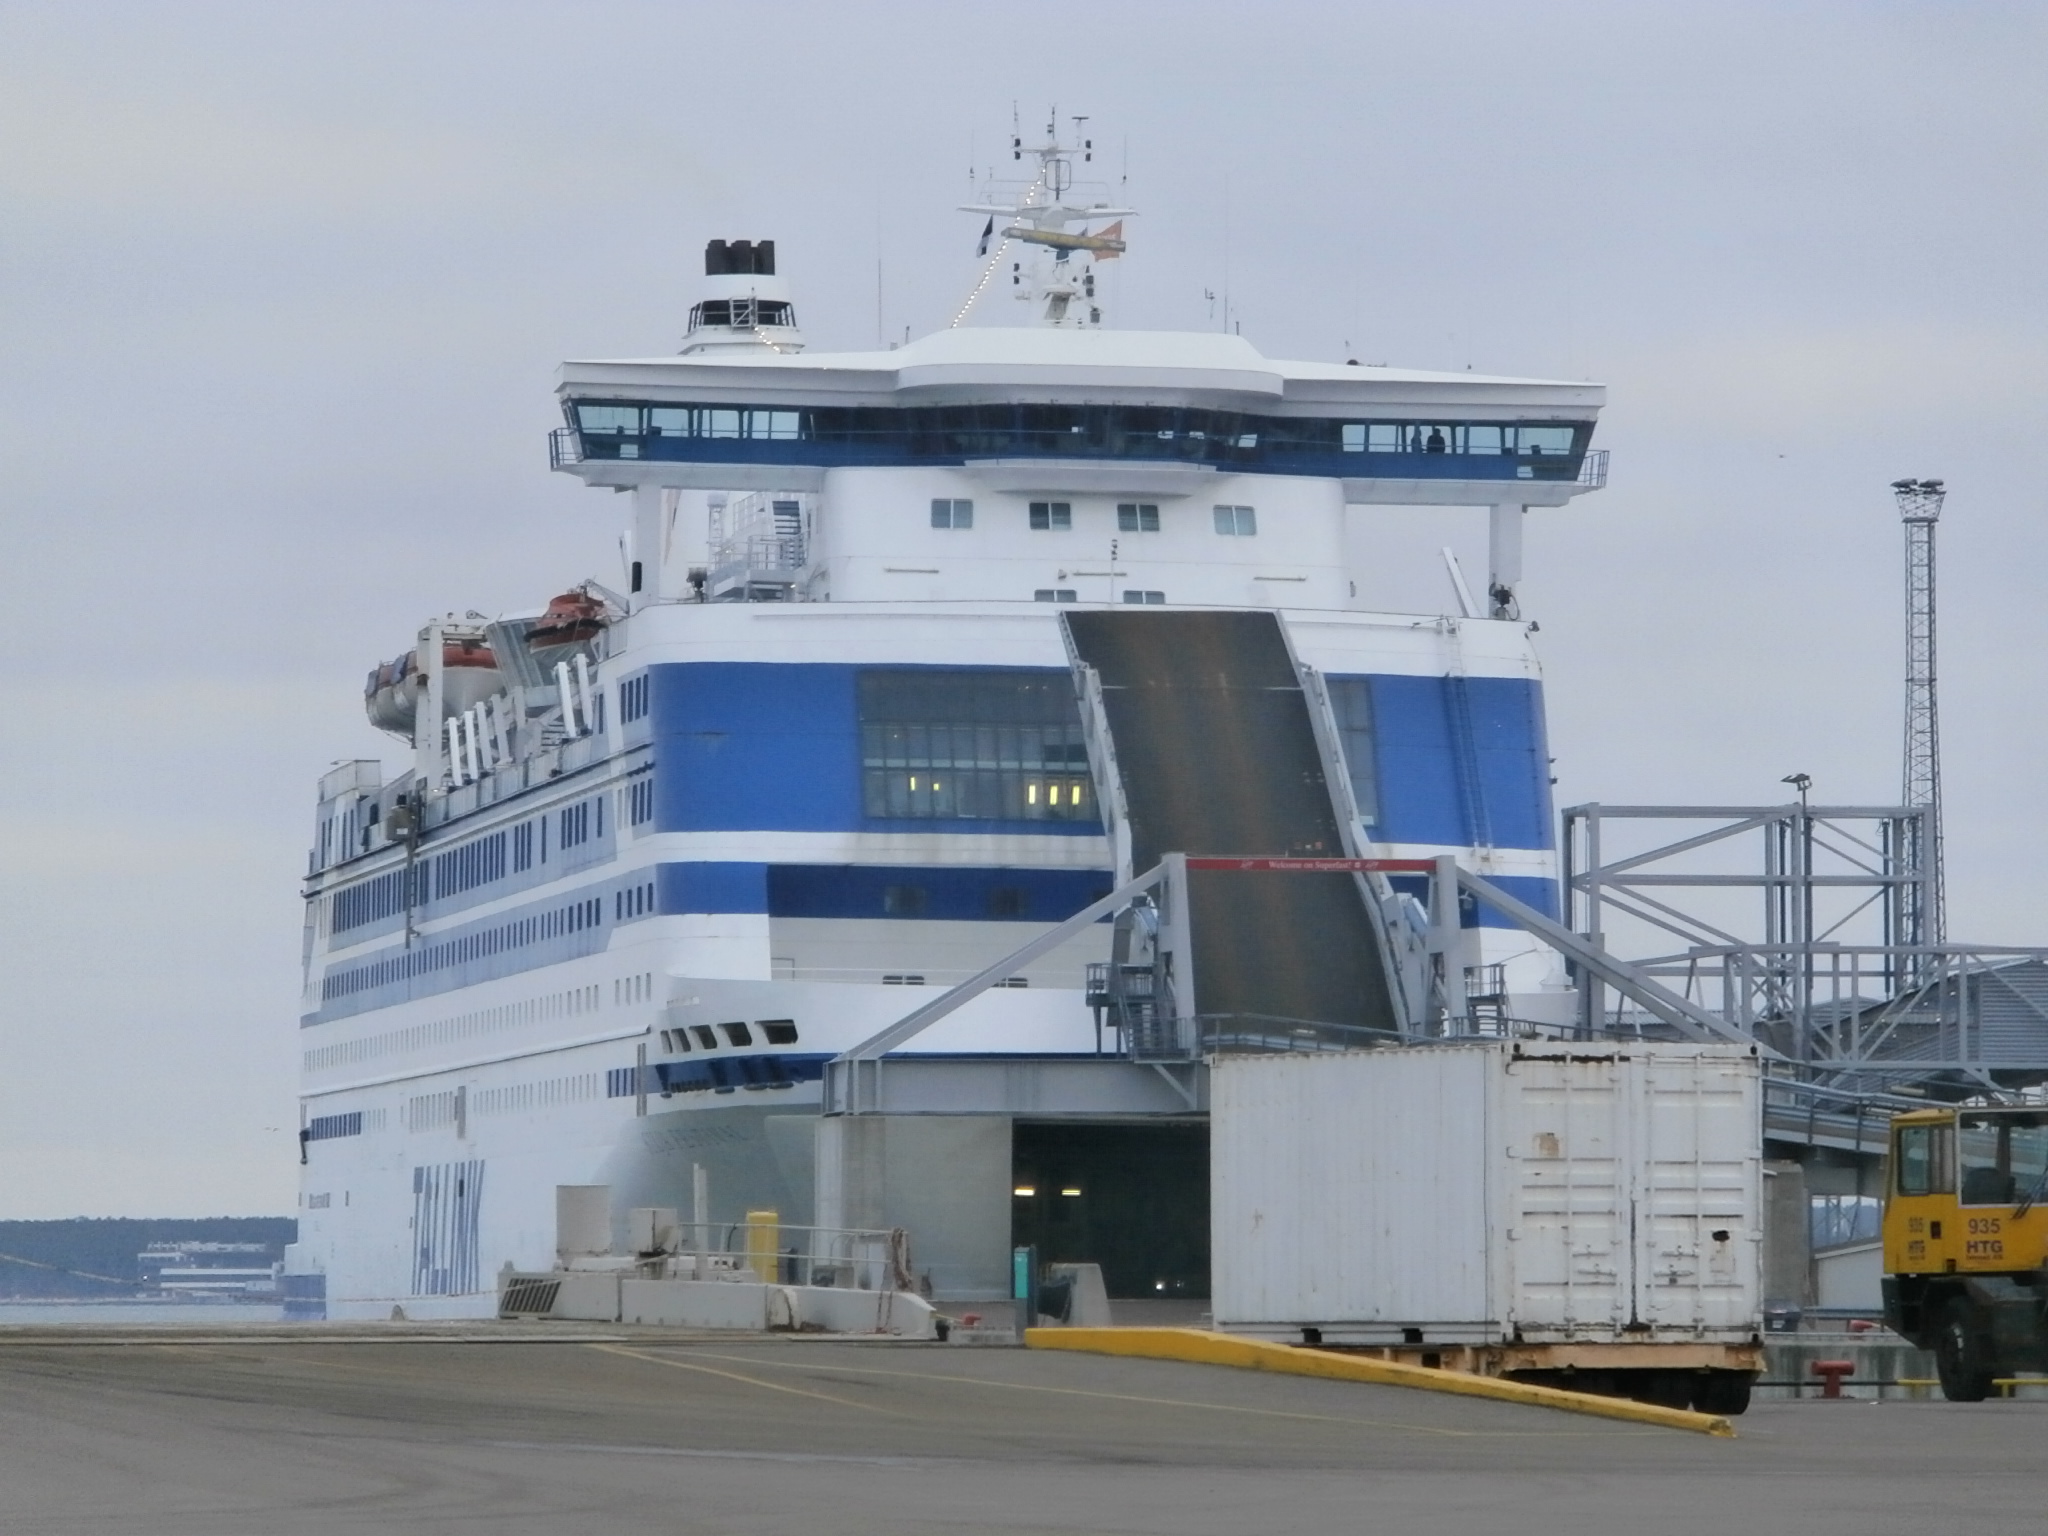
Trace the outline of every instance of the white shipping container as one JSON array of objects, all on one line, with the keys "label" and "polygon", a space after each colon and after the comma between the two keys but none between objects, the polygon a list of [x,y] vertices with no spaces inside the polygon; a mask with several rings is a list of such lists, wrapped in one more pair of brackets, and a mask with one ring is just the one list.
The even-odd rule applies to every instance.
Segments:
[{"label": "white shipping container", "polygon": [[1212,1076],[1212,1278],[1215,1325],[1224,1330],[1356,1344],[1735,1344],[1755,1338],[1761,1325],[1761,1063],[1746,1047],[1505,1042],[1331,1054],[1219,1058]]}]

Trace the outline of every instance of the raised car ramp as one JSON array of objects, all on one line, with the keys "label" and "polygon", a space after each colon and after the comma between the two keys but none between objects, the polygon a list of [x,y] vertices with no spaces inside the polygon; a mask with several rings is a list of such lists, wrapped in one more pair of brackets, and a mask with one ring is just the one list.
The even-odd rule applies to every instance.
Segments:
[{"label": "raised car ramp", "polygon": [[[1269,612],[1128,610],[1063,613],[1101,806],[1111,818],[1122,878],[1157,865],[1166,853],[1329,859],[1353,854],[1346,811],[1333,800],[1332,767],[1312,713],[1312,702],[1277,616]],[[1176,1014],[1288,1019],[1398,1034],[1401,1024],[1371,890],[1348,872],[1214,874],[1195,870],[1187,886],[1192,972],[1176,977]]]}]

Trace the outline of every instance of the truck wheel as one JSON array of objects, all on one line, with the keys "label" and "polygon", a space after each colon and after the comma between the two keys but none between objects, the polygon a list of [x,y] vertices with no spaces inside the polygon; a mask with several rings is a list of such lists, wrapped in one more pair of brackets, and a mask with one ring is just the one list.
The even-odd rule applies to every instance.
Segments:
[{"label": "truck wheel", "polygon": [[1964,1298],[1951,1299],[1943,1313],[1934,1343],[1938,1374],[1944,1398],[1953,1402],[1979,1402],[1988,1397],[1996,1371],[1994,1364],[1987,1359],[1976,1309]]},{"label": "truck wheel", "polygon": [[1698,1377],[1692,1386],[1691,1405],[1695,1411],[1727,1417],[1737,1416],[1745,1413],[1750,1403],[1753,1378],[1747,1371],[1715,1370]]}]

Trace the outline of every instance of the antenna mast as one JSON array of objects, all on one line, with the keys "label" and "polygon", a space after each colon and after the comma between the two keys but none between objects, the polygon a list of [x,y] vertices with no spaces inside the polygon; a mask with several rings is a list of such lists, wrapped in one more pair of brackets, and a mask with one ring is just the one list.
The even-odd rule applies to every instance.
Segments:
[{"label": "antenna mast", "polygon": [[1945,907],[1936,674],[1936,526],[1944,504],[1945,490],[1942,480],[1907,478],[1892,483],[1905,534],[1906,618],[1906,673],[1902,802],[1922,812],[1912,867],[1921,878],[1907,890],[1907,941],[1938,945],[1945,939]]}]

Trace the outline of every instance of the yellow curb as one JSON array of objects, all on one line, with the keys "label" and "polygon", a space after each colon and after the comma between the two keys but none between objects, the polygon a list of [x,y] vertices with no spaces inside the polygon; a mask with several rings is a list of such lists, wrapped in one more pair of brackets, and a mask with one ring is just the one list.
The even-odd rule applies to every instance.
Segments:
[{"label": "yellow curb", "polygon": [[1736,1431],[1725,1417],[1471,1374],[1243,1338],[1204,1330],[1163,1328],[1076,1328],[1029,1328],[1024,1336],[1027,1347],[1201,1363],[1329,1379],[1357,1381],[1489,1399],[1732,1438]]}]

